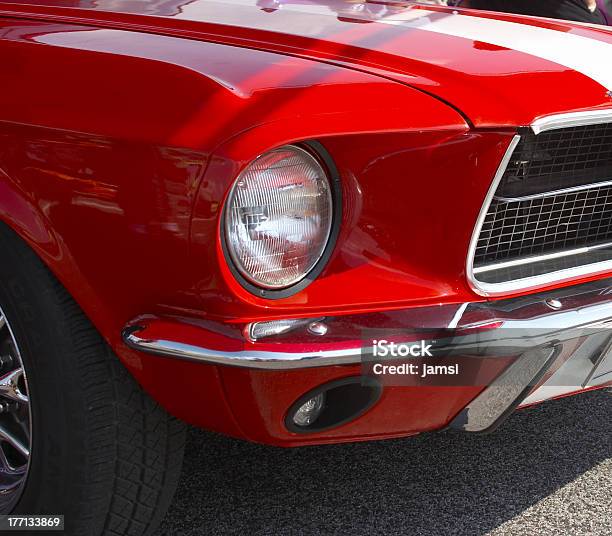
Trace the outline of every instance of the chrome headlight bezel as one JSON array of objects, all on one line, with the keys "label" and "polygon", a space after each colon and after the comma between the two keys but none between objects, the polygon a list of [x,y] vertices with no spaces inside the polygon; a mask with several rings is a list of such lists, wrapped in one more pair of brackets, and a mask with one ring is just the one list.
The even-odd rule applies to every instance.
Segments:
[{"label": "chrome headlight bezel", "polygon": [[[220,230],[221,245],[226,264],[233,276],[240,285],[254,295],[268,299],[282,299],[293,295],[307,287],[312,281],[318,277],[327,264],[333,252],[339,232],[342,218],[342,194],[339,173],[331,157],[321,143],[314,141],[284,144],[276,148],[263,153],[249,163],[240,174],[235,177],[229,192],[225,199],[221,215]],[[316,160],[325,173],[331,194],[331,225],[326,243],[315,264],[304,274],[300,280],[288,286],[280,288],[269,288],[258,285],[245,276],[235,262],[228,241],[227,218],[227,212],[232,200],[233,191],[242,174],[246,169],[260,158],[270,152],[288,146],[298,148]]]}]

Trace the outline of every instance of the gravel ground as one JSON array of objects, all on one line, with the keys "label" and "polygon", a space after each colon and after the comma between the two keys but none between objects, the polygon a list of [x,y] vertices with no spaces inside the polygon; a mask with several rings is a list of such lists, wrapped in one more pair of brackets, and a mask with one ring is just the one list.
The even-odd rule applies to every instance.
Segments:
[{"label": "gravel ground", "polygon": [[430,434],[399,440],[286,450],[245,443],[192,429],[182,478],[176,499],[158,535],[269,534],[318,534],[485,535],[612,535],[612,389],[551,402],[514,414],[503,427],[489,437],[454,434]]}]

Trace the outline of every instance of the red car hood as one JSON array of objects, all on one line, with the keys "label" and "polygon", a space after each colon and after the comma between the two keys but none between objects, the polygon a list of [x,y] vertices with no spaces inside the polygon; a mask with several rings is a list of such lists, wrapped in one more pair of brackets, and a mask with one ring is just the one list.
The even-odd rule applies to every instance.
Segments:
[{"label": "red car hood", "polygon": [[0,2],[0,12],[21,16],[58,16],[74,22],[158,32],[275,51],[343,65],[393,79],[430,93],[459,110],[477,127],[528,125],[538,117],[559,113],[612,107],[612,32],[605,28],[543,19],[423,6],[412,2],[398,3],[322,0],[217,0],[29,0],[20,2]]}]

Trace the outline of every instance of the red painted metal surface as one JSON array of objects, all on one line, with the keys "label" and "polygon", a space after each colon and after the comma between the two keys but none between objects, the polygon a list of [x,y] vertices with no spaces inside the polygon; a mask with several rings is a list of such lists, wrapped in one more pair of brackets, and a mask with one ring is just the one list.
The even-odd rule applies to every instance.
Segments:
[{"label": "red painted metal surface", "polygon": [[[265,0],[239,3],[202,0],[181,0],[165,2],[131,2],[127,0],[31,0],[19,3],[1,2],[0,7],[7,14],[25,13],[43,18],[58,17],[97,26],[149,31],[254,48],[321,60],[364,70],[406,83],[437,96],[463,111],[475,125],[482,127],[527,125],[537,116],[572,110],[606,107],[612,103],[598,83],[562,65],[511,49],[489,45],[474,39],[464,39],[419,29],[423,22],[394,26],[381,23],[382,19],[427,8],[427,21],[435,22],[451,15],[468,19],[493,17],[491,13],[416,5],[412,2],[383,4],[382,10],[371,9],[355,13],[353,3],[340,0],[308,3]],[[553,29],[562,32],[612,43],[612,32],[604,28],[590,29],[578,24],[508,15],[496,15],[497,19]],[[572,89],[558,92],[557,88]]]},{"label": "red painted metal surface", "polygon": [[[0,2],[0,80],[4,97],[0,102],[0,218],[23,237],[64,284],[144,388],[176,415],[200,426],[260,441],[288,444],[294,440],[281,432],[278,418],[290,402],[314,385],[355,372],[336,368],[286,373],[236,371],[148,356],[129,350],[119,338],[124,323],[142,313],[173,314],[233,322],[279,317],[384,310],[409,306],[482,300],[467,287],[464,271],[467,246],[482,201],[515,128],[545,114],[610,106],[610,100],[594,81],[559,65],[507,49],[493,50],[478,42],[380,24],[375,14],[351,16],[345,3],[331,1],[325,14],[300,5],[282,9],[266,5],[194,1],[59,1]],[[285,143],[317,138],[330,153],[340,171],[344,196],[342,231],[330,263],[318,279],[296,296],[272,302],[250,295],[232,278],[218,245],[219,219],[223,201],[236,174],[261,152]],[[317,438],[321,441],[407,434],[443,426],[476,393],[472,388],[389,392],[375,410],[344,429]],[[610,42],[610,33],[557,23],[530,22]],[[444,10],[433,10],[430,18],[449,16]],[[395,13],[413,8],[397,5]],[[553,86],[565,91],[541,90]]]}]

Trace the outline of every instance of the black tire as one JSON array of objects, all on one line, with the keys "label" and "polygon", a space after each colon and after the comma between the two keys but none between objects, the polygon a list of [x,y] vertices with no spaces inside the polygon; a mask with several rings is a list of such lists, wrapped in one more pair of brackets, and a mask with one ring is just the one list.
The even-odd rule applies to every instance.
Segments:
[{"label": "black tire", "polygon": [[150,535],[161,521],[172,499],[181,470],[185,437],[185,425],[170,416],[139,387],[71,297],[30,248],[7,226],[0,224],[0,306],[9,322],[26,371],[32,418],[32,437],[29,475],[13,513],[28,514],[61,514],[65,516],[65,534],[73,536],[126,535]]}]

